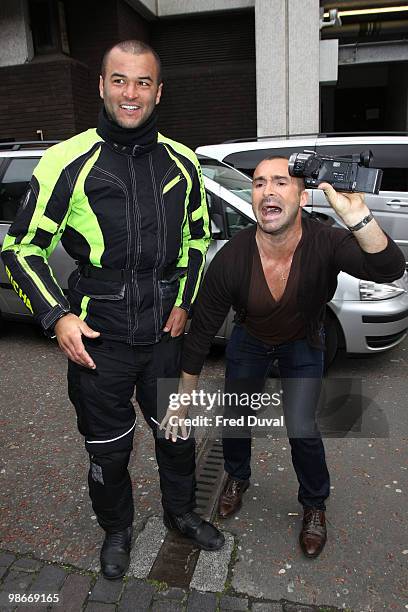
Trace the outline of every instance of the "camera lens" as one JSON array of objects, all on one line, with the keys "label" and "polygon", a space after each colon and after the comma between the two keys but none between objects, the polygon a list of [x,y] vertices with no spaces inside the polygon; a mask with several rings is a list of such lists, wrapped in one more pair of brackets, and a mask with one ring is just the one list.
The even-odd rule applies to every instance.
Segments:
[{"label": "camera lens", "polygon": [[301,153],[293,153],[289,158],[288,165],[289,175],[297,177],[304,177],[304,171],[307,161],[310,156],[309,154]]},{"label": "camera lens", "polygon": [[296,153],[294,153],[290,155],[288,162],[288,170],[290,175],[293,176],[294,176],[293,170],[296,159],[298,154]]}]

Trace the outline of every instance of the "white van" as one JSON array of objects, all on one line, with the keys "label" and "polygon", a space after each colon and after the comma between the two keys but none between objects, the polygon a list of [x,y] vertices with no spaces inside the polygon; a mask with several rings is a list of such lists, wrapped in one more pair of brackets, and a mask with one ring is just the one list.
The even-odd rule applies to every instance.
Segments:
[{"label": "white van", "polygon": [[[407,272],[402,280],[384,284],[364,281],[341,272],[338,278],[338,285],[335,295],[328,305],[325,324],[326,330],[327,364],[334,358],[338,346],[345,348],[348,353],[371,354],[386,351],[403,341],[406,336],[408,324]],[[223,162],[207,156],[218,152],[217,148],[225,145],[200,147],[197,152],[202,169],[207,190],[211,195],[210,206],[214,241],[211,248],[218,250],[225,241],[254,221],[251,203],[251,180],[245,175]],[[231,332],[232,318],[227,316],[223,337],[228,338]],[[317,213],[321,222],[337,223],[335,219],[323,213]],[[210,249],[208,262],[214,255]],[[263,151],[261,159],[269,154]]]}]

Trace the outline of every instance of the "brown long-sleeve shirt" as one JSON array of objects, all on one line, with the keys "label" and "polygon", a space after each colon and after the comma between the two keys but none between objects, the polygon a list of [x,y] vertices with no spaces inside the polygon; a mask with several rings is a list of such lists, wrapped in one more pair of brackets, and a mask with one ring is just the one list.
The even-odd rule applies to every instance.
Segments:
[{"label": "brown long-sleeve shirt", "polygon": [[[388,237],[387,247],[379,253],[368,253],[362,250],[352,233],[345,229],[326,226],[313,219],[302,219],[302,246],[299,267],[300,274],[296,294],[296,307],[304,323],[307,339],[311,346],[323,348],[318,332],[323,322],[325,306],[332,298],[336,290],[338,273],[343,271],[359,278],[376,282],[391,282],[401,277],[405,269],[405,262],[403,254],[396,244]],[[182,368],[187,373],[196,374],[200,372],[213,338],[223,322],[231,306],[236,310],[236,320],[243,322],[248,315],[249,294],[253,259],[256,246],[256,224],[238,233],[217,253],[210,265],[202,283],[195,303],[192,323],[184,344]]]}]

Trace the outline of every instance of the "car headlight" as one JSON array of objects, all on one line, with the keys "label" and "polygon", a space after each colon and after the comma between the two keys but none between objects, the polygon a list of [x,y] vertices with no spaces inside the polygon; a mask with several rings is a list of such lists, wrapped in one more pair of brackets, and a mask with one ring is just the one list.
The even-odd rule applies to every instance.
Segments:
[{"label": "car headlight", "polygon": [[360,280],[359,284],[360,300],[363,301],[374,301],[392,298],[406,292],[406,289],[400,285],[398,280],[392,283],[377,283],[370,281]]}]

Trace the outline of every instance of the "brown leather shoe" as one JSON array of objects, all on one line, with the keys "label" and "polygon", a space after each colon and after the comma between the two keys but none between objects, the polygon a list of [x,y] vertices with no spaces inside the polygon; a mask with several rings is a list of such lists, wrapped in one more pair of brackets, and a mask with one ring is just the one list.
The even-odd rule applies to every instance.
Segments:
[{"label": "brown leather shoe", "polygon": [[299,538],[301,548],[305,556],[309,558],[316,558],[322,551],[326,542],[327,536],[325,516],[325,512],[316,508],[308,508],[304,508],[303,526]]},{"label": "brown leather shoe", "polygon": [[220,518],[226,518],[230,516],[240,509],[242,505],[242,497],[244,493],[248,488],[250,483],[249,479],[245,480],[240,480],[234,479],[230,476],[228,476],[226,483],[219,499],[218,512]]}]

